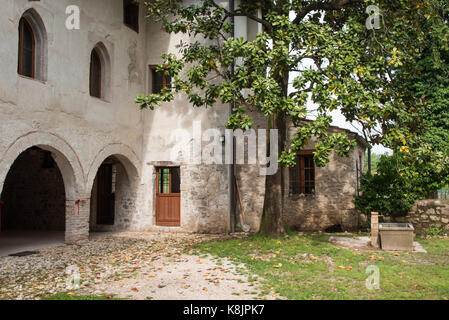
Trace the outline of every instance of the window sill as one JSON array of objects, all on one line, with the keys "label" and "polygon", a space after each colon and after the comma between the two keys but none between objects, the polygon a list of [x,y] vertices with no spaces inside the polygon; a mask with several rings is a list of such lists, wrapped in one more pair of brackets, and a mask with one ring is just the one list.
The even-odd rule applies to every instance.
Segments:
[{"label": "window sill", "polygon": [[44,85],[48,84],[47,83],[46,81],[38,79],[39,78],[34,78],[26,76],[19,74],[18,73],[18,77],[22,79],[28,80],[40,83]]},{"label": "window sill", "polygon": [[289,194],[288,197],[288,199],[292,200],[309,199],[314,199],[316,198],[316,194]]},{"label": "window sill", "polygon": [[100,98],[92,96],[89,95],[89,96],[92,100],[97,101],[108,104],[111,104],[111,101],[103,99],[104,98]]},{"label": "window sill", "polygon": [[127,24],[124,24],[124,26],[133,31],[137,34],[139,34],[139,29],[137,30],[133,27]]}]

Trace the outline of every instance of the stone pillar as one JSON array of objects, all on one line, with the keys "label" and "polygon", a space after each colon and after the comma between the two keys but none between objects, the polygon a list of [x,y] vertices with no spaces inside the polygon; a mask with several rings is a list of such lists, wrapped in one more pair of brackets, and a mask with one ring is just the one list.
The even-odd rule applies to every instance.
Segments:
[{"label": "stone pillar", "polygon": [[84,197],[76,200],[67,200],[66,211],[66,221],[65,242],[68,244],[76,244],[82,242],[87,241],[89,237],[89,229],[90,207],[90,197]]},{"label": "stone pillar", "polygon": [[379,213],[377,212],[372,212],[371,215],[371,245],[376,248],[379,248]]}]

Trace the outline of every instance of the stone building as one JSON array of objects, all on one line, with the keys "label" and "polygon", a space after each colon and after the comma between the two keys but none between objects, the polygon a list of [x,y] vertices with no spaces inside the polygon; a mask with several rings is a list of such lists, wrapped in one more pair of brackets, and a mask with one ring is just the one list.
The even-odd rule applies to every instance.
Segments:
[{"label": "stone building", "polygon": [[[71,243],[86,239],[90,231],[123,230],[226,233],[232,230],[235,223],[234,183],[231,172],[235,170],[245,214],[244,221],[254,231],[258,230],[264,191],[264,177],[259,175],[257,165],[199,164],[171,161],[170,152],[175,144],[171,136],[172,131],[181,128],[190,132],[195,131],[195,123],[200,123],[201,129],[217,128],[223,131],[231,109],[226,105],[218,105],[211,109],[194,109],[181,97],[153,112],[139,110],[134,102],[136,95],[160,90],[168,81],[154,70],[163,52],[175,52],[181,36],[164,34],[159,25],[145,19],[143,0],[139,7],[127,0],[34,0],[3,0],[0,21],[0,163],[1,230],[49,230],[64,231],[66,242]],[[354,134],[359,144],[350,157],[343,159],[333,155],[330,165],[325,168],[315,168],[308,152],[302,155],[300,168],[286,171],[300,181],[286,186],[286,224],[295,228],[316,230],[339,224],[352,228],[356,222],[352,198],[357,191],[358,175],[364,162],[364,142]],[[259,26],[239,17],[236,21],[236,35],[251,38],[261,30]],[[67,19],[73,11],[67,9],[74,4],[80,9],[80,28],[71,29],[66,26]],[[307,181],[299,177],[308,174]]]}]

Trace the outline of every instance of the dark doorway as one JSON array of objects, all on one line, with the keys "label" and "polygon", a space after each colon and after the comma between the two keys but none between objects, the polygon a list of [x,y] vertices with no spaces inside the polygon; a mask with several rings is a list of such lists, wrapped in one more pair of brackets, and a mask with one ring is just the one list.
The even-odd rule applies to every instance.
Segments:
[{"label": "dark doorway", "polygon": [[97,194],[98,198],[97,203],[97,224],[102,225],[114,225],[115,211],[115,200],[114,175],[113,164],[102,164],[99,169],[98,173],[97,188]]},{"label": "dark doorway", "polygon": [[2,205],[1,228],[2,231],[65,231],[65,218],[66,208],[65,189],[63,179],[60,171],[50,152],[37,147],[33,147],[22,153],[16,160],[11,167],[6,178],[1,196],[1,200],[5,203]]}]

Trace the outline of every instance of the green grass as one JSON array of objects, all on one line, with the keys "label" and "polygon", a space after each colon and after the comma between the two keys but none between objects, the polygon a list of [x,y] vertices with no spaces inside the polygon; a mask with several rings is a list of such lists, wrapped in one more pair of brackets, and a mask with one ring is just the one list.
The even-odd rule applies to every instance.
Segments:
[{"label": "green grass", "polygon": [[[359,251],[352,249],[337,248],[328,242],[329,236],[321,234],[300,235],[290,234],[287,238],[277,239],[255,236],[243,239],[203,244],[194,247],[202,253],[207,253],[221,257],[230,257],[235,263],[244,263],[251,272],[260,276],[264,294],[278,294],[289,299],[400,299],[449,299],[449,239],[417,239],[429,253],[402,252],[394,254],[381,251]],[[369,276],[366,272],[369,265],[378,266],[380,273],[380,290],[368,290],[365,283]],[[330,272],[329,261],[332,261],[334,271]]]},{"label": "green grass", "polygon": [[51,296],[45,297],[44,296],[43,300],[124,300],[115,298],[112,296],[106,296],[86,295],[80,295],[78,296],[74,295],[70,295],[67,293],[59,293]]}]

